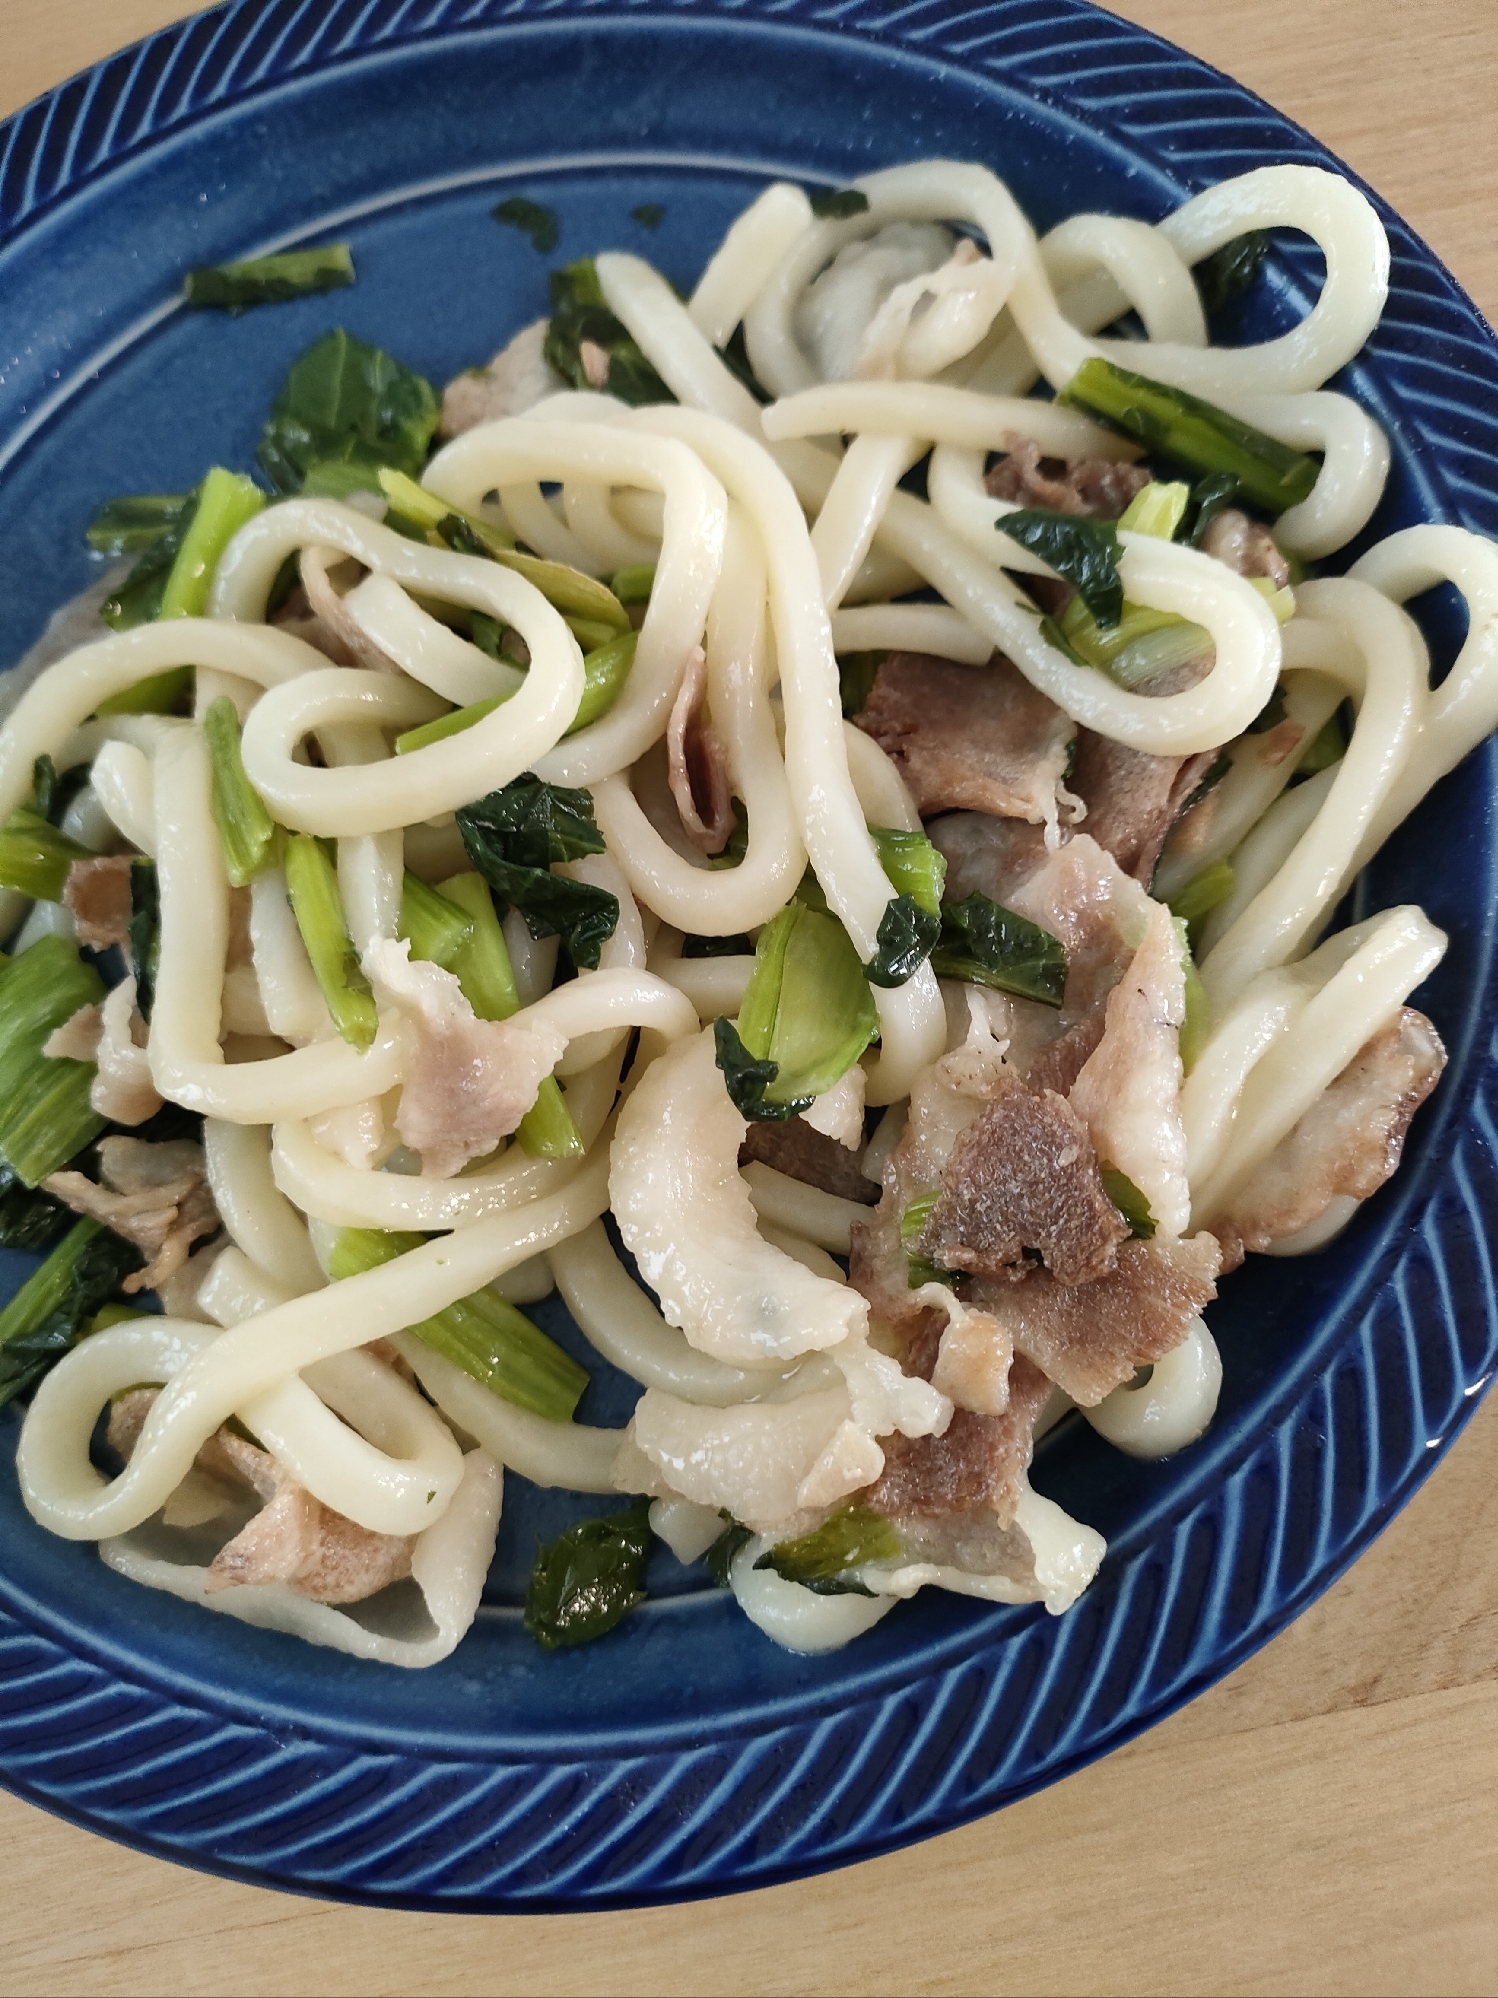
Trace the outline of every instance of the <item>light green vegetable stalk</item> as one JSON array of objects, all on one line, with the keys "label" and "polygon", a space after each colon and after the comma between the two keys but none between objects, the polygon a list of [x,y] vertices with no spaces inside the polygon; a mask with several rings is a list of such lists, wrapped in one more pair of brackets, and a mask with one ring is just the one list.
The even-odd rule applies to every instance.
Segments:
[{"label": "light green vegetable stalk", "polygon": [[909,896],[932,915],[939,916],[947,868],[946,860],[922,832],[870,826],[869,831],[875,843],[884,872],[897,892]]},{"label": "light green vegetable stalk", "polygon": [[285,866],[290,903],[317,980],[340,1036],[361,1051],[373,1044],[378,1024],[377,1011],[371,989],[360,968],[348,932],[334,865],[317,839],[299,832],[288,837]]},{"label": "light green vegetable stalk", "polygon": [[456,709],[425,724],[413,728],[395,737],[394,749],[397,755],[408,754],[471,728],[511,698],[515,689]]},{"label": "light green vegetable stalk", "polygon": [[[565,733],[569,736],[604,714],[614,704],[629,674],[639,635],[631,629],[620,634],[601,624],[592,628],[604,634],[603,641],[584,655],[584,689],[576,715]],[[395,754],[406,754],[469,729],[513,697],[511,690],[459,708],[403,733],[395,739]],[[582,620],[567,620],[575,631]]]},{"label": "light green vegetable stalk", "polygon": [[27,1187],[34,1187],[65,1164],[103,1129],[105,1120],[92,1109],[89,1098],[95,1071],[93,1063],[44,1057],[41,1049],[52,1032],[81,1008],[101,1001],[105,991],[96,970],[82,961],[75,947],[64,938],[46,935],[0,968],[0,1153]]},{"label": "light green vegetable stalk", "polygon": [[610,585],[613,593],[620,603],[627,606],[648,603],[653,589],[656,569],[654,564],[636,564],[621,568],[611,577]]},{"label": "light green vegetable stalk", "polygon": [[204,615],[213,577],[222,554],[237,531],[265,507],[265,494],[247,477],[214,466],[203,481],[196,510],[184,536],[164,588],[159,617],[163,619]]},{"label": "light green vegetable stalk", "polygon": [[867,1562],[898,1559],[903,1547],[890,1521],[856,1500],[849,1500],[809,1535],[777,1544],[759,1558],[755,1567],[771,1569],[785,1579],[813,1588]]},{"label": "light green vegetable stalk", "polygon": [[1184,1074],[1190,1074],[1207,1040],[1211,1024],[1210,1003],[1195,962],[1186,923],[1177,915],[1174,919],[1181,951],[1185,990],[1184,1019],[1178,1035],[1178,1047]]},{"label": "light green vegetable stalk", "polygon": [[1195,930],[1205,917],[1232,894],[1235,884],[1235,872],[1230,860],[1220,859],[1197,871],[1167,902],[1173,915],[1187,926],[1187,934],[1194,939]]},{"label": "light green vegetable stalk", "polygon": [[781,1105],[830,1090],[878,1033],[878,1015],[864,971],[846,932],[836,918],[795,903],[780,912],[759,935],[754,969],[739,1014],[738,1033],[744,1049],[756,1063],[773,1062],[777,1074],[762,1090],[768,1105]]},{"label": "light green vegetable stalk", "polygon": [[1119,623],[1106,631],[1099,627],[1079,595],[1070,600],[1057,624],[1047,620],[1044,629],[1059,632],[1061,646],[1081,663],[1102,671],[1125,688],[1136,688],[1166,672],[1203,657],[1213,647],[1210,632],[1172,613],[1125,602]]},{"label": "light green vegetable stalk", "polygon": [[277,826],[245,773],[240,750],[240,722],[233,702],[223,695],[212,700],[203,719],[211,760],[211,805],[229,881],[234,887],[244,887],[274,861]]},{"label": "light green vegetable stalk", "polygon": [[[493,1291],[485,1288],[408,1328],[421,1340],[500,1397],[553,1421],[569,1422],[589,1378],[587,1372],[523,1314]],[[346,1228],[340,1231],[329,1259],[329,1275],[337,1281],[384,1264],[422,1245],[423,1235]]]},{"label": "light green vegetable stalk", "polygon": [[86,849],[27,806],[14,811],[0,831],[0,885],[35,899],[59,901],[73,860],[92,857]]},{"label": "light green vegetable stalk", "polygon": [[909,1288],[916,1289],[929,1282],[935,1282],[950,1286],[956,1282],[953,1273],[937,1263],[916,1253],[916,1245],[930,1215],[941,1198],[941,1188],[913,1200],[901,1215],[899,1225],[901,1243],[907,1254],[907,1282]]},{"label": "light green vegetable stalk", "polygon": [[1167,540],[1173,540],[1189,505],[1192,490],[1184,483],[1166,483],[1151,481],[1135,497],[1117,523],[1120,530],[1133,531]]},{"label": "light green vegetable stalk", "polygon": [[475,920],[460,906],[408,871],[404,874],[397,934],[410,942],[412,958],[433,962],[450,971],[454,970],[454,961],[474,935]]},{"label": "light green vegetable stalk", "polygon": [[[519,1010],[520,1001],[502,930],[488,886],[477,873],[464,873],[443,882],[437,893],[471,920],[472,929],[445,967],[453,972],[477,1017],[503,1021]],[[541,1082],[536,1101],[517,1127],[516,1139],[528,1156],[552,1158],[582,1157],[585,1148],[557,1079],[552,1075]]]}]

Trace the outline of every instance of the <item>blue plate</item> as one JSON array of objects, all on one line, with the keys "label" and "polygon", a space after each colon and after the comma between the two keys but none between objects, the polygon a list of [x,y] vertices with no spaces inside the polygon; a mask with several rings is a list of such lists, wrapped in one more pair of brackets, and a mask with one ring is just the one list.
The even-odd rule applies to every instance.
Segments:
[{"label": "blue plate", "polygon": [[[9,1473],[0,1482],[0,1768],[21,1795],[151,1852],[257,1882],[364,1901],[472,1911],[600,1908],[757,1886],[883,1851],[990,1811],[1110,1750],[1233,1668],[1323,1590],[1408,1498],[1471,1413],[1498,1351],[1483,1215],[1494,1210],[1492,747],[1440,787],[1370,871],[1368,905],[1420,900],[1453,943],[1424,997],[1453,1055],[1396,1178],[1328,1253],[1299,1263],[1256,1261],[1229,1282],[1212,1318],[1226,1367],[1221,1412],[1206,1439],[1164,1466],[1120,1458],[1079,1427],[1041,1450],[1035,1483],[1111,1541],[1100,1579],[1065,1619],[927,1594],[833,1657],[799,1660],[769,1645],[702,1576],[658,1555],[653,1601],[595,1648],[547,1657],[523,1633],[516,1604],[535,1537],[580,1507],[512,1480],[486,1609],[453,1659],[421,1675],[369,1666],[139,1590],[28,1521]],[[81,531],[106,495],[189,486],[210,462],[249,465],[264,411],[291,358],[334,323],[386,346],[436,380],[484,358],[546,304],[546,262],[489,211],[516,192],[557,211],[560,260],[623,244],[690,283],[725,224],[771,175],[826,185],[920,154],[982,160],[1006,177],[1038,225],[1087,208],[1158,218],[1191,192],[1265,161],[1336,163],[1308,136],[1212,70],[1077,0],[991,0],[981,7],[804,0],[246,0],[172,28],[76,79],[0,128],[0,659],[14,658],[90,572]],[[1395,276],[1388,312],[1348,383],[1396,437],[1396,470],[1371,536],[1426,518],[1498,532],[1498,355],[1480,317],[1425,247],[1388,213]],[[182,311],[176,289],[187,266],[335,236],[354,244],[357,289],[233,319]],[[1288,241],[1237,331],[1256,339],[1299,318],[1317,281],[1317,255]],[[596,1364],[584,1418],[622,1421],[634,1391]],[[1438,594],[1421,607],[1445,659],[1455,647],[1452,604]],[[645,203],[665,209],[653,232],[631,217]]]}]

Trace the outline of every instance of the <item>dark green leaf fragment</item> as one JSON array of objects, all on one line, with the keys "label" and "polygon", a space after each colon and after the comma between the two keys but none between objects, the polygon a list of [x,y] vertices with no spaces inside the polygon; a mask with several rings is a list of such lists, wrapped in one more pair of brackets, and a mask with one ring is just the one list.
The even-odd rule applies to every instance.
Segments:
[{"label": "dark green leaf fragment", "polygon": [[750,1529],[734,1521],[725,1513],[728,1523],[722,1536],[709,1547],[704,1557],[707,1568],[715,1584],[721,1588],[729,1587],[732,1562],[741,1549],[754,1537]]},{"label": "dark green leaf fragment", "polygon": [[298,492],[311,465],[325,460],[355,466],[389,466],[415,477],[422,470],[440,413],[440,401],[430,383],[378,348],[361,342],[340,328],[322,337],[293,364],[262,433],[256,457],[278,493]]},{"label": "dark green leaf fragment", "polygon": [[843,220],[867,212],[869,205],[868,195],[853,187],[816,192],[809,198],[812,214],[820,219]]},{"label": "dark green leaf fragment", "polygon": [[1177,817],[1181,817],[1204,799],[1228,773],[1232,767],[1232,761],[1224,752],[1220,752],[1180,807]]},{"label": "dark green leaf fragment", "polygon": [[136,858],[130,870],[131,916],[129,927],[129,949],[136,982],[136,1005],[144,1020],[149,1022],[154,1000],[154,981],[160,950],[159,882],[155,863],[147,858]]},{"label": "dark green leaf fragment", "polygon": [[748,353],[745,330],[742,322],[734,331],[726,345],[715,350],[724,365],[762,406],[775,399],[755,375]]},{"label": "dark green leaf fragment", "polygon": [[931,954],[942,933],[942,920],[909,894],[901,893],[888,903],[882,915],[877,933],[875,954],[863,967],[870,984],[887,989],[898,987],[908,981]]},{"label": "dark green leaf fragment", "polygon": [[32,1387],[76,1342],[85,1321],[112,1295],[124,1277],[141,1268],[143,1259],[138,1248],[108,1231],[95,1219],[80,1219],[0,1312],[0,1406]]},{"label": "dark green leaf fragment", "polygon": [[199,504],[198,488],[186,495],[129,497],[108,503],[87,531],[90,545],[108,554],[142,551],[128,576],[101,606],[100,617],[115,630],[126,631],[153,620],[159,612],[166,584]]},{"label": "dark green leaf fragment", "polygon": [[183,283],[189,307],[222,309],[236,314],[251,307],[285,302],[350,286],[356,281],[350,249],[346,243],[279,253],[259,258],[193,268]]},{"label": "dark green leaf fragment", "polygon": [[939,975],[969,980],[1052,1006],[1061,1006],[1066,978],[1066,953],[1059,939],[1024,917],[975,892],[960,902],[944,907],[942,939],[932,955],[933,967]]},{"label": "dark green leaf fragment", "polygon": [[40,1252],[58,1233],[63,1224],[71,1219],[69,1211],[41,1190],[28,1188],[8,1163],[0,1158],[0,1248],[33,1253]]},{"label": "dark green leaf fragment", "polygon": [[721,1016],[714,1021],[715,1058],[731,1100],[740,1114],[750,1121],[780,1121],[798,1114],[811,1106],[815,1096],[807,1095],[780,1102],[771,1100],[767,1094],[779,1077],[779,1065],[772,1060],[755,1058],[749,1054],[732,1022]]},{"label": "dark green leaf fragment", "polygon": [[664,204],[656,203],[642,203],[631,210],[631,218],[641,226],[651,230],[656,229],[664,218],[666,211]]},{"label": "dark green leaf fragment", "polygon": [[1149,1240],[1155,1235],[1157,1224],[1145,1195],[1120,1169],[1105,1163],[1100,1165],[1100,1175],[1106,1195],[1129,1225],[1131,1239]]},{"label": "dark green leaf fragment", "polygon": [[523,197],[515,196],[501,201],[492,211],[493,218],[501,224],[515,228],[529,237],[533,247],[539,254],[547,255],[554,249],[559,238],[560,226],[554,210]]},{"label": "dark green leaf fragment", "polygon": [[[867,1562],[898,1558],[904,1550],[889,1521],[854,1499],[842,1506],[810,1534],[772,1547],[755,1562],[756,1569],[771,1569],[785,1580],[816,1588]],[[858,1583],[844,1583],[842,1592],[850,1589],[863,1594],[873,1593]]]},{"label": "dark green leaf fragment", "polygon": [[87,544],[96,553],[112,558],[145,551],[179,523],[183,513],[193,502],[193,494],[146,494],[120,496],[105,503],[86,531]]},{"label": "dark green leaf fragment", "polygon": [[525,1628],[545,1649],[552,1650],[593,1641],[614,1628],[629,1611],[645,1600],[644,1573],[653,1537],[649,1522],[649,1500],[641,1499],[618,1513],[577,1523],[548,1545],[540,1543],[528,1583],[524,1613]]},{"label": "dark green leaf fragment", "polygon": [[1248,725],[1246,733],[1254,734],[1267,733],[1288,717],[1283,683],[1277,683],[1269,699],[1253,720]]},{"label": "dark green leaf fragment", "polygon": [[999,530],[1047,563],[1073,585],[1099,627],[1106,629],[1117,627],[1123,614],[1124,594],[1119,568],[1121,547],[1115,522],[1065,514],[1042,508],[1022,508],[998,518]]},{"label": "dark green leaf fragment", "polygon": [[1194,266],[1193,273],[1205,313],[1210,317],[1249,289],[1256,281],[1270,246],[1267,232],[1254,230],[1235,238]]},{"label": "dark green leaf fragment", "polygon": [[837,661],[839,673],[842,711],[845,718],[850,718],[862,710],[870,695],[879,667],[889,655],[888,649],[860,651],[839,655]]},{"label": "dark green leaf fragment", "polygon": [[551,273],[552,313],[543,350],[548,364],[577,390],[590,391],[601,386],[590,378],[580,351],[584,341],[602,350],[608,359],[607,393],[632,406],[672,402],[676,400],[622,323],[606,305],[593,259],[586,257]]},{"label": "dark green leaf fragment", "polygon": [[37,815],[50,822],[57,785],[57,773],[52,757],[44,752],[33,760],[33,808]]},{"label": "dark green leaf fragment", "polygon": [[1176,538],[1199,547],[1211,523],[1218,514],[1235,503],[1241,495],[1238,477],[1230,472],[1207,474],[1194,483],[1189,504]]},{"label": "dark green leaf fragment", "polygon": [[603,943],[612,935],[618,919],[618,899],[606,890],[548,872],[552,864],[605,850],[595,822],[591,797],[586,791],[551,786],[528,771],[503,789],[460,809],[455,816],[470,860],[506,907],[518,908],[533,936],[560,935],[575,966],[597,968]]}]

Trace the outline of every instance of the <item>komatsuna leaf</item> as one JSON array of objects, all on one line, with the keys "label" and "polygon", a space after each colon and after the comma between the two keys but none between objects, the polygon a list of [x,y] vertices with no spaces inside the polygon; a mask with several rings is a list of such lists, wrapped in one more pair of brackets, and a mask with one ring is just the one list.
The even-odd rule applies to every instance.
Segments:
[{"label": "komatsuna leaf", "polygon": [[540,1543],[528,1583],[524,1613],[525,1628],[546,1650],[569,1647],[595,1640],[614,1628],[629,1611],[645,1600],[645,1569],[653,1537],[649,1522],[649,1500],[642,1498],[620,1512],[574,1524],[549,1545]]},{"label": "komatsuna leaf", "polygon": [[257,451],[258,461],[278,492],[297,493],[313,463],[331,461],[370,466],[389,466],[415,476],[422,470],[440,413],[440,400],[430,383],[379,348],[363,343],[339,328],[322,337],[294,363],[274,403]]},{"label": "komatsuna leaf", "polygon": [[197,267],[189,272],[183,284],[187,303],[194,308],[217,308],[235,314],[256,306],[285,302],[353,285],[356,279],[349,244],[339,243],[316,248],[290,251],[253,259]]},{"label": "komatsuna leaf", "polygon": [[811,1533],[773,1546],[755,1561],[755,1569],[770,1569],[785,1579],[820,1593],[872,1593],[863,1583],[845,1578],[846,1572],[870,1561],[897,1559],[904,1550],[889,1521],[854,1499],[841,1507]]},{"label": "komatsuna leaf", "polygon": [[1270,246],[1268,234],[1260,229],[1238,236],[1194,266],[1193,273],[1204,311],[1209,318],[1245,292],[1256,282]]},{"label": "komatsuna leaf", "polygon": [[1099,1168],[1105,1194],[1129,1225],[1130,1239],[1149,1240],[1156,1234],[1157,1224],[1147,1198],[1134,1182],[1117,1167],[1104,1163]]},{"label": "komatsuna leaf", "polygon": [[1024,917],[976,892],[943,910],[943,938],[932,955],[933,967],[939,975],[968,980],[1055,1007],[1061,1006],[1066,977],[1066,953],[1060,940]]},{"label": "komatsuna leaf", "polygon": [[721,1015],[714,1022],[715,1059],[734,1107],[749,1121],[783,1121],[811,1107],[815,1097],[809,1094],[777,1101],[767,1093],[777,1083],[779,1068],[774,1061],[753,1056],[747,1049],[732,1022]]},{"label": "komatsuna leaf", "polygon": [[521,866],[539,867],[605,852],[605,842],[597,827],[592,799],[588,791],[549,784],[531,772],[523,773],[504,788],[461,808],[460,825],[481,827],[502,844],[505,859]]},{"label": "komatsuna leaf", "polygon": [[[575,388],[584,391],[606,388],[609,394],[632,406],[674,402],[675,398],[623,324],[606,305],[593,258],[584,258],[551,273],[552,312],[544,346],[545,359],[551,367]],[[590,373],[581,351],[584,342],[607,356],[607,380],[599,383]]]},{"label": "komatsuna leaf", "polygon": [[834,916],[793,901],[762,930],[756,948],[756,963],[739,1012],[738,1033],[750,1058],[775,1064],[776,1077],[764,1087],[768,1102],[802,1101],[824,1093],[855,1063],[878,1033],[878,1016],[862,965],[844,928]]},{"label": "komatsuna leaf", "polygon": [[528,771],[501,790],[460,809],[455,815],[468,857],[505,907],[518,908],[533,936],[559,935],[575,966],[597,968],[603,943],[612,935],[618,920],[618,899],[607,890],[549,872],[551,865],[605,850],[588,792],[549,785]]},{"label": "komatsuna leaf", "polygon": [[552,209],[523,197],[515,196],[502,201],[490,212],[497,222],[516,229],[528,236],[534,249],[543,256],[555,249],[560,233],[558,218]]},{"label": "komatsuna leaf", "polygon": [[1106,630],[1118,625],[1123,613],[1124,591],[1118,563],[1122,552],[1115,522],[1061,513],[1047,508],[1023,508],[1001,515],[996,523],[1000,531],[1044,561],[1063,578],[1073,584],[1098,626]]},{"label": "komatsuna leaf", "polygon": [[868,211],[869,203],[867,194],[853,187],[820,191],[809,197],[812,214],[820,219],[844,220]]},{"label": "komatsuna leaf", "polygon": [[933,913],[913,896],[901,892],[886,905],[877,932],[875,954],[863,967],[870,984],[886,989],[896,988],[909,980],[930,955],[942,933],[941,916]]},{"label": "komatsuna leaf", "polygon": [[143,1262],[140,1250],[92,1219],[78,1220],[0,1313],[0,1406],[29,1389],[76,1343],[86,1321]]}]

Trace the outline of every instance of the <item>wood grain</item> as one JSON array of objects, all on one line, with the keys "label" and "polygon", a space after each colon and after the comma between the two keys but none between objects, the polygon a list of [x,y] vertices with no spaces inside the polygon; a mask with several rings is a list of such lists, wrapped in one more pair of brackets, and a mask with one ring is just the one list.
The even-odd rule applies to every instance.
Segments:
[{"label": "wood grain", "polygon": [[[115,1847],[0,1794],[0,1993],[932,1992],[1494,1993],[1498,1982],[1498,1400],[1492,1398],[1423,1492],[1354,1569],[1282,1637],[1199,1701],[1112,1757],[998,1816],[891,1858],[797,1885],[690,1907],[594,1916],[491,1919],[374,1912],[294,1899],[197,1876]],[[1492,318],[1498,309],[1498,132],[1490,92],[1498,67],[1498,6],[1481,0],[1262,0],[1250,10],[1202,0],[1132,0],[1113,9],[1228,70],[1333,146],[1433,244]],[[99,56],[189,10],[166,0],[0,0],[0,115]]]}]

